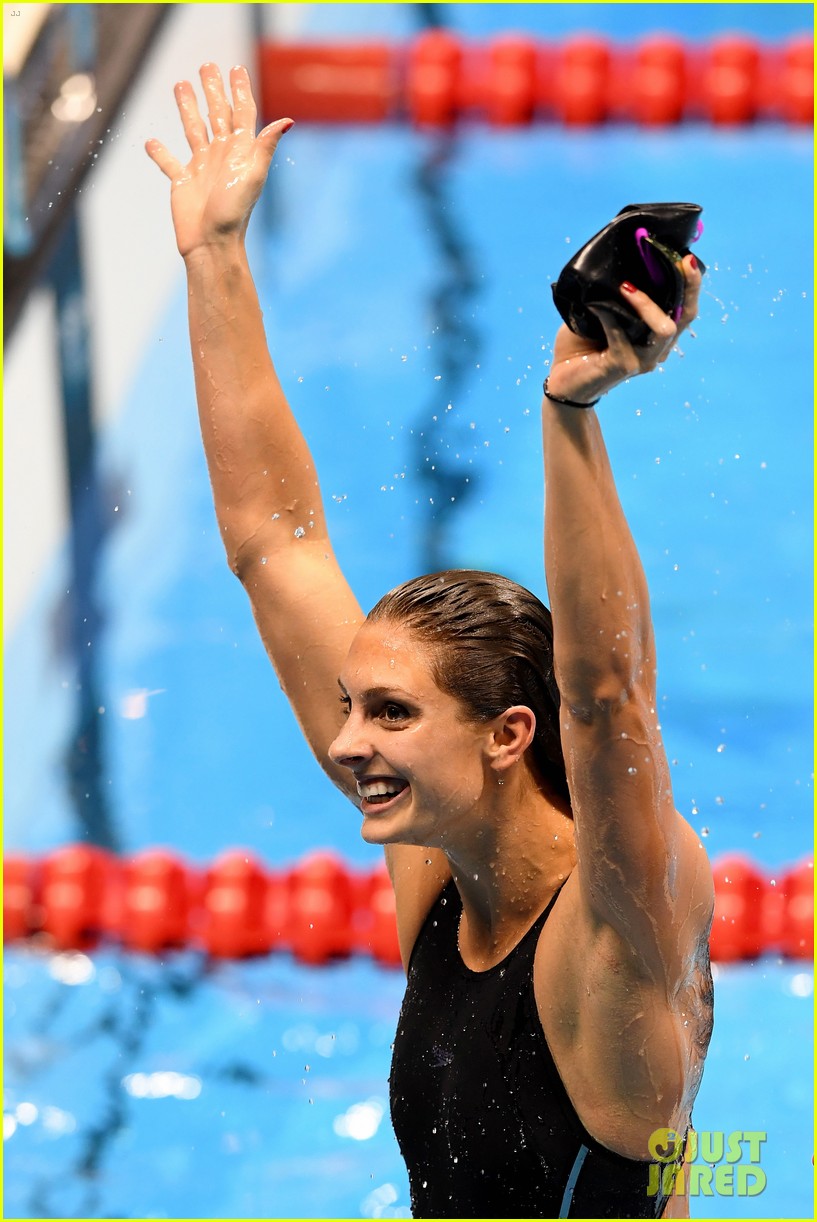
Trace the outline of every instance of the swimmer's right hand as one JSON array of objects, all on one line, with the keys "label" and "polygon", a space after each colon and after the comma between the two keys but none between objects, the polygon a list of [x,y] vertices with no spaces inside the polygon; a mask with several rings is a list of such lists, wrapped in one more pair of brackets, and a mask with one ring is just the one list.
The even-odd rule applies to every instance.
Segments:
[{"label": "swimmer's right hand", "polygon": [[171,181],[171,208],[179,251],[185,258],[202,247],[218,245],[243,237],[253,208],[261,192],[279,139],[293,124],[292,118],[279,119],[255,135],[257,111],[247,70],[243,67],[232,68],[230,75],[232,106],[228,100],[219,70],[214,64],[205,64],[199,71],[207,103],[211,135],[200,113],[192,84],[184,80],[175,86],[175,96],[185,134],[192,153],[191,160],[185,165],[175,158],[159,140],[152,139],[146,142],[146,152]]}]

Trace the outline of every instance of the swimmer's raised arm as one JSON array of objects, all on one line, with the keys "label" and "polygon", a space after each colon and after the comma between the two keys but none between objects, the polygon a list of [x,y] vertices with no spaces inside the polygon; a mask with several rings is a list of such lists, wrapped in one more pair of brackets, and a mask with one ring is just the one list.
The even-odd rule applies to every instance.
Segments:
[{"label": "swimmer's raised arm", "polygon": [[174,93],[192,158],[185,166],[157,140],[148,141],[146,151],[172,183],[171,206],[177,242],[187,270],[190,335],[200,422],[217,516],[229,564],[247,589],[259,630],[303,730],[320,763],[343,788],[350,789],[349,775],[329,763],[327,749],[342,721],[336,681],[362,613],[337,564],[329,540],[317,476],[310,452],[287,402],[269,354],[261,311],[243,243],[249,218],[265,182],[276,146],[293,121],[282,118],[256,134],[256,108],[246,68],[231,71],[232,100],[228,99],[218,69],[210,63],[200,70],[209,112],[209,134],[190,82],[179,82]]},{"label": "swimmer's raised arm", "polygon": [[[681,921],[691,930],[706,924],[708,868],[696,837],[675,810],[656,706],[655,647],[646,582],[638,554],[620,504],[595,410],[559,404],[547,397],[543,400],[546,494],[545,560],[554,634],[554,667],[561,698],[561,733],[574,813],[579,877],[586,908],[598,925],[612,926],[651,973],[681,970],[678,956],[688,952],[677,932]],[[678,326],[642,293],[625,286],[621,291],[652,330],[649,346],[634,349],[610,312],[597,311],[609,345],[602,351],[563,326],[557,336],[547,390],[554,397],[586,404],[625,379],[653,369],[669,355],[679,334],[695,317],[701,277],[692,255],[685,258],[686,302]]]}]

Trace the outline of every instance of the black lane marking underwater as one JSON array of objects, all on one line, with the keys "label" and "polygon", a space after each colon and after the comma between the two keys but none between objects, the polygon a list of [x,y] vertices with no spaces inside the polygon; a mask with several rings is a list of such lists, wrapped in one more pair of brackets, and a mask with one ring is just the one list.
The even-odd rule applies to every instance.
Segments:
[{"label": "black lane marking underwater", "polygon": [[[411,182],[423,211],[434,249],[431,261],[438,278],[430,294],[428,310],[434,342],[432,354],[435,375],[441,375],[412,430],[414,474],[419,476],[424,494],[421,500],[421,571],[431,572],[457,565],[457,557],[452,553],[448,535],[455,516],[479,485],[475,446],[459,399],[478,360],[483,340],[478,330],[467,317],[479,288],[474,257],[463,235],[466,225],[454,210],[449,171],[456,163],[461,145],[456,127],[426,136],[425,153]],[[428,4],[413,6],[420,25],[435,28],[446,25],[442,15],[445,6]]]},{"label": "black lane marking underwater", "polygon": [[48,272],[55,296],[66,471],[70,512],[69,535],[70,591],[63,609],[67,611],[69,651],[76,681],[74,724],[63,757],[67,786],[81,839],[116,851],[121,847],[119,835],[111,818],[104,777],[103,725],[99,659],[105,624],[96,583],[106,531],[102,512],[93,406],[89,324],[82,255],[77,217],[71,214]]},{"label": "black lane marking underwater", "polygon": [[101,1039],[99,1076],[88,1087],[102,1096],[93,1123],[77,1130],[71,1158],[61,1163],[52,1175],[33,1181],[28,1217],[40,1218],[113,1216],[130,1217],[123,1200],[114,1214],[109,1214],[111,1189],[116,1182],[115,1172],[106,1172],[106,1159],[116,1156],[116,1140],[133,1122],[132,1112],[135,1102],[126,1095],[122,1078],[140,1068],[139,1058],[157,1021],[157,1004],[163,996],[185,1001],[213,969],[204,955],[187,953],[178,959],[146,961],[125,952],[109,961],[119,973],[122,983],[117,991],[101,999],[97,1013],[80,1022],[69,1036],[53,1031],[57,1018],[69,1023],[72,1005],[80,1004],[83,991],[59,982],[47,995],[40,1015],[32,1026],[40,1038],[39,1052],[19,1054],[7,1045],[7,1056],[21,1087],[35,1083],[40,1071],[47,1071],[56,1057],[64,1060]]}]

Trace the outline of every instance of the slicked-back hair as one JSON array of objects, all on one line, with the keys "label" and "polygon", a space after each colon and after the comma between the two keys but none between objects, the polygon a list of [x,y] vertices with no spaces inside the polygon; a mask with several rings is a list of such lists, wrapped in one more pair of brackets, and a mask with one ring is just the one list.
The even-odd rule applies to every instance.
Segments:
[{"label": "slicked-back hair", "polygon": [[448,570],[411,579],[384,595],[368,614],[368,622],[388,621],[407,629],[432,648],[432,665],[435,682],[441,690],[458,699],[474,722],[487,722],[514,705],[524,705],[534,712],[537,726],[530,749],[535,772],[550,790],[569,803],[570,799],[559,732],[559,692],[554,678],[552,622],[549,610],[532,592],[501,575],[475,570]]}]

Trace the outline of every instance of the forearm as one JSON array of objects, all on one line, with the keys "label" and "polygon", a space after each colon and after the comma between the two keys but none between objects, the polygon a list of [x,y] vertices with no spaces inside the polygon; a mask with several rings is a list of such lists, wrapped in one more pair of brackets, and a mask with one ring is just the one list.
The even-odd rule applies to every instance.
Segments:
[{"label": "forearm", "polygon": [[302,527],[312,540],[327,536],[315,467],[307,446],[287,402],[269,354],[260,306],[242,241],[237,238],[228,243],[200,248],[186,257],[190,337],[200,424],[218,519],[230,566],[240,573],[241,567],[260,547],[267,553],[296,544]]},{"label": "forearm", "polygon": [[587,711],[616,703],[638,686],[651,692],[654,682],[654,648],[647,588],[642,566],[618,497],[596,412],[558,406],[545,398],[543,408],[546,500],[545,505],[545,563],[554,629],[554,661],[557,682],[566,704]]}]

